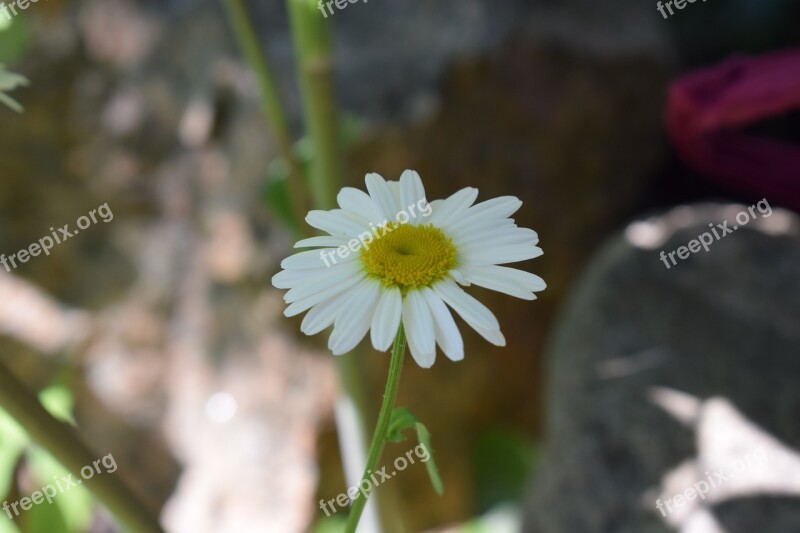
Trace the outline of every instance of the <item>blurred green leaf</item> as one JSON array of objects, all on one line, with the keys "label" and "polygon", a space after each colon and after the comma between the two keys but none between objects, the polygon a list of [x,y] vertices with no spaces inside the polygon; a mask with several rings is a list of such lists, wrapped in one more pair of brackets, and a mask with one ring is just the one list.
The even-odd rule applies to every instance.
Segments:
[{"label": "blurred green leaf", "polygon": [[[287,181],[290,174],[290,168],[284,157],[278,157],[272,161],[268,167],[265,185],[263,192],[263,199],[268,208],[286,225],[295,232],[299,231],[302,222],[294,219],[290,192]],[[292,146],[292,153],[299,166],[299,170],[305,180],[310,171],[311,164],[315,155],[315,148],[309,136],[303,136]],[[364,129],[363,122],[351,115],[346,115],[341,121],[341,136],[344,146],[349,147],[354,143]]]},{"label": "blurred green leaf", "polygon": [[7,514],[4,512],[0,514],[0,533],[20,533],[20,530],[12,520],[8,518]]},{"label": "blurred green leaf", "polygon": [[292,204],[287,181],[289,176],[289,167],[281,157],[273,161],[268,168],[266,184],[264,190],[264,200],[268,208],[270,208],[280,220],[295,232],[299,230],[298,222],[293,215]]},{"label": "blurred green leaf", "polygon": [[[9,491],[17,463],[24,452],[29,467],[40,487],[49,484],[56,485],[57,481],[68,474],[67,470],[47,452],[32,443],[24,430],[7,412],[0,410],[0,494],[5,498]],[[25,531],[36,532],[84,532],[90,523],[93,501],[88,489],[78,486],[57,494],[51,505],[46,502],[34,506],[23,514],[20,519]],[[39,397],[43,405],[54,417],[74,424],[73,407],[74,403],[72,394],[67,387],[57,384],[49,387],[40,392]],[[8,520],[3,520],[0,515],[0,533],[18,533],[16,526]]]},{"label": "blurred green leaf", "polygon": [[48,504],[46,500],[41,503],[33,506],[30,510],[26,511],[21,515],[20,520],[24,531],[31,532],[78,532],[66,523],[61,510],[57,505]]},{"label": "blurred green leaf", "polygon": [[30,40],[30,34],[29,25],[27,19],[24,15],[19,15],[9,20],[5,16],[0,16],[0,63],[7,63],[12,64],[21,58],[27,50]]},{"label": "blurred green leaf", "polygon": [[511,432],[496,430],[483,434],[477,441],[474,459],[474,470],[476,507],[480,513],[484,513],[500,504],[519,501],[523,494],[535,463],[535,448],[534,443]]},{"label": "blurred green leaf", "polygon": [[53,385],[43,390],[39,395],[39,399],[47,411],[56,418],[62,421],[67,422],[75,426],[77,425],[73,415],[74,403],[71,391],[65,385]]},{"label": "blurred green leaf", "polygon": [[341,533],[345,528],[347,522],[346,515],[321,518],[312,526],[311,531],[314,533]]},{"label": "blurred green leaf", "polygon": [[[62,493],[59,489],[57,494],[53,499],[54,506],[58,508],[64,520],[68,527],[66,531],[72,531],[77,532],[86,530],[91,519],[93,502],[92,497],[88,490],[82,486],[66,487],[67,482],[63,482],[61,487],[66,489]],[[27,453],[28,464],[42,485],[51,484],[58,488],[58,482],[70,474],[52,455],[37,446],[32,446]],[[74,475],[73,479],[80,481],[80,475]],[[36,531],[51,531],[49,530],[32,530]]]},{"label": "blurred green leaf", "polygon": [[22,113],[23,109],[21,105],[2,91],[7,91],[12,90],[20,86],[27,86],[29,83],[27,79],[20,75],[10,72],[5,69],[4,65],[0,64],[0,101],[15,111]]},{"label": "blurred green leaf", "polygon": [[23,428],[6,412],[0,409],[0,496],[5,497],[8,493],[12,485],[14,472],[20,457],[29,443],[29,439]]}]

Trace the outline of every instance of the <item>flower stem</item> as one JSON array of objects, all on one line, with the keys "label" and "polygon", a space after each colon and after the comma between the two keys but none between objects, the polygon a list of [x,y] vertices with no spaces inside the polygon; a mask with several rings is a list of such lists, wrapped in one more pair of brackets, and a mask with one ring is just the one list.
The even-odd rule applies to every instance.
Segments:
[{"label": "flower stem", "polygon": [[36,396],[21,382],[14,376],[6,366],[0,363],[0,406],[4,409],[25,429],[32,439],[50,453],[106,506],[126,528],[137,533],[161,533],[162,530],[157,521],[140,501],[120,480],[117,476],[109,475],[95,476],[89,479],[82,479],[79,475],[84,466],[91,465],[99,458],[80,439],[72,426],[54,418],[44,409]]},{"label": "flower stem", "polygon": [[316,0],[286,0],[294,42],[299,81],[303,100],[306,128],[314,149],[309,180],[314,208],[319,209],[331,209],[335,207],[336,191],[340,186],[343,169],[340,127],[334,91],[333,64],[330,28],[318,11]]},{"label": "flower stem", "polygon": [[260,43],[249,21],[246,10],[241,0],[225,0],[224,2],[233,31],[243,55],[256,77],[261,101],[260,106],[278,141],[278,147],[289,168],[288,185],[292,202],[292,210],[298,227],[303,228],[301,223],[308,209],[308,199],[306,181],[293,150],[293,138],[286,113],[282,105],[277,85],[269,63],[261,48]]},{"label": "flower stem", "polygon": [[[370,472],[375,470],[387,440],[387,434],[398,389],[403,363],[405,351],[405,336],[402,324],[401,324],[395,337],[385,392],[372,441],[369,449],[367,461],[362,481],[368,480]],[[368,493],[363,495],[359,493],[353,501],[346,528],[346,533],[354,533],[367,501]]]}]

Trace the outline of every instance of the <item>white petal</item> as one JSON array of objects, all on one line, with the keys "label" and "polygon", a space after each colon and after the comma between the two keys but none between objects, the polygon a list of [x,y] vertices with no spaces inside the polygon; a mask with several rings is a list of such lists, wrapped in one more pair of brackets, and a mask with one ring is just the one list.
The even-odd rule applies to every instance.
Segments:
[{"label": "white petal", "polygon": [[335,285],[330,286],[306,298],[302,299],[290,304],[284,311],[284,316],[289,317],[295,316],[310,308],[349,289],[360,281],[364,279],[364,276],[354,276],[349,278],[345,281]]},{"label": "white petal", "polygon": [[[491,220],[480,218],[475,218],[468,223],[460,224],[456,229],[451,225],[443,228],[446,233],[456,239],[464,239],[479,233],[494,231],[513,231],[517,226],[512,218],[492,219]],[[453,224],[459,224],[460,220],[454,220]]]},{"label": "white petal", "polygon": [[433,290],[474,329],[489,342],[498,346],[505,346],[505,340],[499,328],[499,324],[496,318],[488,308],[460,288],[451,279],[444,279],[433,286]]},{"label": "white petal", "polygon": [[329,236],[317,236],[303,239],[294,244],[294,248],[317,247],[331,247],[335,248],[342,245],[346,245],[348,240],[347,238],[327,235]]},{"label": "white petal", "polygon": [[364,231],[369,231],[369,224],[367,220],[352,213],[339,209],[329,211],[319,210],[313,210],[308,213],[305,219],[308,224],[316,228],[335,236],[354,237]]},{"label": "white petal", "polygon": [[503,245],[496,247],[489,247],[485,248],[477,247],[468,247],[458,249],[459,257],[463,264],[469,266],[482,266],[494,264],[500,264],[517,262],[532,259],[543,255],[543,251],[539,247],[528,245]]},{"label": "white petal", "polygon": [[433,212],[426,222],[444,228],[447,224],[456,219],[466,212],[476,199],[478,195],[478,189],[468,187],[458,191],[446,199],[432,202]]},{"label": "white petal", "polygon": [[334,355],[341,355],[348,352],[357,346],[364,337],[371,326],[371,319],[381,291],[381,283],[371,278],[365,278],[354,289],[349,299],[345,302],[336,318],[334,328],[329,339],[328,346]]},{"label": "white petal", "polygon": [[359,189],[348,187],[342,188],[337,197],[337,202],[342,209],[359,215],[371,222],[375,224],[380,224],[385,219],[379,207],[367,193]]},{"label": "white petal", "polygon": [[351,294],[350,292],[346,291],[318,304],[311,308],[304,318],[301,324],[301,331],[305,334],[311,336],[320,332],[333,324],[343,304],[347,301]]},{"label": "white petal", "polygon": [[491,227],[471,233],[454,232],[451,236],[455,245],[461,248],[474,245],[482,246],[491,245],[496,246],[502,244],[527,244],[536,245],[538,242],[538,235],[534,230],[527,228],[515,227],[500,227],[502,228]]},{"label": "white petal", "polygon": [[[332,250],[321,249],[323,250],[308,250],[294,254],[286,258],[282,261],[280,266],[285,270],[319,269],[326,268],[326,264],[323,258],[327,252]],[[342,259],[335,255],[337,260],[345,261],[348,259]],[[332,259],[328,258],[328,264],[331,264]]]},{"label": "white petal", "polygon": [[307,279],[301,284],[294,287],[285,294],[283,299],[287,303],[292,303],[306,298],[313,295],[322,290],[345,283],[351,278],[357,277],[358,278],[363,277],[363,271],[361,265],[356,262],[351,262],[333,266],[331,268],[320,271],[317,276],[311,277]]},{"label": "white petal", "polygon": [[532,292],[544,290],[546,285],[543,279],[533,274],[513,268],[492,265],[480,267],[461,267],[461,272],[468,281],[482,287],[526,300],[532,300],[537,297]]},{"label": "white petal", "polygon": [[389,186],[381,176],[372,172],[366,176],[365,181],[370,196],[379,209],[382,216],[390,221],[394,221],[398,211],[398,203]]},{"label": "white petal", "polygon": [[399,181],[387,180],[386,183],[393,196],[395,203],[398,207],[398,211],[400,207],[400,192]]},{"label": "white petal", "polygon": [[371,341],[374,348],[379,351],[385,352],[391,346],[399,327],[402,311],[402,296],[399,288],[394,287],[392,288],[384,288],[382,293],[372,320],[371,329]]},{"label": "white petal", "polygon": [[309,278],[318,275],[323,269],[308,269],[304,270],[283,270],[272,277],[272,285],[279,289],[289,289]]},{"label": "white petal", "polygon": [[[442,227],[447,234],[457,240],[463,240],[479,234],[488,234],[493,232],[512,231],[518,227],[513,219],[508,218],[504,219],[500,219],[488,220],[478,219],[469,224],[461,225],[455,229],[451,227]],[[458,220],[453,221],[458,223]]]},{"label": "white petal", "polygon": [[504,196],[490,199],[472,206],[468,212],[468,217],[478,217],[487,219],[500,218],[508,218],[513,214],[522,206],[523,202],[518,198],[514,196]]},{"label": "white petal", "polygon": [[469,285],[469,284],[459,270],[455,269],[451,269],[448,273],[455,281],[462,285]]},{"label": "white petal", "polygon": [[431,312],[424,298],[419,291],[409,291],[403,301],[402,319],[411,354],[421,368],[430,368],[435,360],[435,334]]},{"label": "white petal", "polygon": [[425,195],[425,190],[421,179],[418,173],[410,170],[405,170],[401,176],[399,184],[400,190],[400,204],[402,209],[406,211],[410,218],[409,222],[412,224],[419,224],[423,217],[422,213],[417,212],[419,208],[417,204],[421,201],[427,202]]},{"label": "white petal", "polygon": [[435,336],[437,342],[447,357],[453,361],[461,361],[464,357],[464,351],[463,340],[451,314],[442,300],[434,291],[429,288],[423,288],[422,293],[427,303],[433,317]]}]

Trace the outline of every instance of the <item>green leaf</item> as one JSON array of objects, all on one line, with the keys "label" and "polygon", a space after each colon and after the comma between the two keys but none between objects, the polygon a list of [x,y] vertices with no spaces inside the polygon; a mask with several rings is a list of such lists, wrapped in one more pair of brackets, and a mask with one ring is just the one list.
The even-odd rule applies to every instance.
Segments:
[{"label": "green leaf", "polygon": [[33,506],[30,510],[24,512],[20,517],[20,521],[23,526],[23,531],[34,532],[74,532],[78,531],[67,524],[60,508],[55,505],[49,505],[46,500],[41,503]]},{"label": "green leaf", "polygon": [[29,46],[31,39],[30,25],[26,16],[21,14],[9,20],[4,16],[0,16],[0,63],[4,63],[13,64],[22,58]]},{"label": "green leaf", "polygon": [[39,399],[42,404],[49,413],[54,417],[60,420],[71,424],[77,426],[72,412],[74,407],[73,397],[71,391],[65,385],[52,385],[40,392]]},{"label": "green leaf", "polygon": [[[16,466],[21,455],[30,442],[26,433],[23,429],[7,412],[0,410],[0,496],[6,497],[11,487]],[[0,533],[4,533],[1,528]]]},{"label": "green leaf", "polygon": [[4,511],[0,516],[0,533],[20,533],[20,531],[16,524],[11,520],[10,520]]},{"label": "green leaf", "polygon": [[401,407],[396,407],[393,410],[391,415],[386,437],[387,440],[393,442],[400,442],[406,440],[406,436],[402,433],[405,429],[412,428],[418,421],[416,417],[407,408]]},{"label": "green leaf", "polygon": [[429,460],[425,462],[426,468],[435,492],[439,495],[444,494],[444,485],[439,471],[434,459],[433,449],[431,443],[431,437],[427,428],[421,423],[417,421],[416,428],[419,442],[426,448],[430,455]]},{"label": "green leaf", "polygon": [[[44,485],[51,484],[56,488],[57,493],[53,499],[53,503],[60,511],[63,519],[68,527],[64,530],[51,530],[54,531],[86,531],[91,520],[93,502],[91,494],[84,486],[67,487],[65,481],[60,488],[57,483],[70,474],[51,454],[37,446],[33,446],[27,451],[28,464],[38,480]],[[83,483],[79,475],[73,475],[73,480]],[[34,529],[30,531],[52,531],[48,529]]]},{"label": "green leaf", "polygon": [[416,430],[418,442],[429,452],[429,458],[425,463],[426,469],[430,478],[433,488],[437,494],[442,495],[444,491],[444,487],[442,479],[434,458],[433,450],[431,442],[431,436],[426,426],[419,421],[414,414],[404,407],[398,407],[393,409],[390,420],[389,426],[387,430],[386,439],[392,442],[400,442],[407,439],[402,432],[406,429],[412,428]]}]

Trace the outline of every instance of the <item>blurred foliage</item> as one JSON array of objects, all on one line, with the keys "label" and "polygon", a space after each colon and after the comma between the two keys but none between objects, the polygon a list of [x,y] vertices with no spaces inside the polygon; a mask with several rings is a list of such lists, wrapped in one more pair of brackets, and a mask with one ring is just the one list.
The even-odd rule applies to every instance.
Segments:
[{"label": "blurred foliage", "polygon": [[25,16],[20,15],[9,20],[7,18],[0,16],[0,63],[13,64],[23,56],[29,46],[30,38],[30,33],[29,24]]},{"label": "blurred foliage", "polygon": [[346,515],[340,516],[336,515],[334,516],[321,518],[312,526],[311,531],[314,533],[341,533],[344,529],[346,525]]},{"label": "blurred foliage", "polygon": [[[66,476],[70,473],[50,454],[33,443],[25,431],[7,412],[0,410],[0,500],[12,502],[29,494],[21,494],[15,480],[18,466],[23,463],[33,477],[33,487],[40,487]],[[0,533],[29,533],[52,532],[79,533],[88,529],[92,512],[92,497],[86,488],[78,486],[58,493],[51,504],[41,503],[22,513],[12,523],[4,512],[0,514]],[[66,386],[56,383],[41,392],[39,396],[43,405],[55,418],[75,425],[72,394]]]},{"label": "blurred foliage", "polygon": [[30,33],[27,20],[24,16],[20,15],[11,19],[0,16],[0,102],[15,111],[22,112],[23,108],[18,102],[4,93],[18,87],[28,85],[28,80],[24,77],[5,70],[4,63],[12,64],[20,59],[28,48]]},{"label": "blurred foliage", "polygon": [[[274,213],[276,217],[294,233],[299,233],[301,221],[296,221],[292,213],[292,204],[287,182],[290,174],[290,166],[284,157],[277,157],[270,164],[267,170],[262,196],[267,207]],[[293,147],[293,155],[300,168],[305,186],[309,186],[306,176],[309,175],[311,163],[314,157],[314,146],[310,139],[306,136],[297,141]],[[352,146],[361,133],[363,128],[362,122],[352,116],[347,116],[341,122],[341,137],[346,148]]]},{"label": "blurred foliage", "polygon": [[20,86],[28,85],[28,80],[24,77],[7,71],[4,66],[0,63],[0,103],[4,104],[13,110],[21,113],[23,110],[22,106],[12,98],[4,93],[4,91],[12,90]]},{"label": "blurred foliage", "polygon": [[479,513],[484,513],[502,504],[518,502],[523,496],[529,476],[532,474],[535,461],[535,446],[531,441],[506,431],[496,430],[484,434],[479,438],[475,448],[474,467],[476,507]]}]

